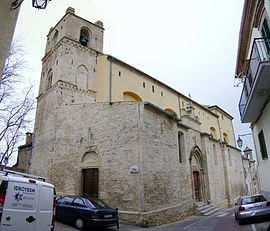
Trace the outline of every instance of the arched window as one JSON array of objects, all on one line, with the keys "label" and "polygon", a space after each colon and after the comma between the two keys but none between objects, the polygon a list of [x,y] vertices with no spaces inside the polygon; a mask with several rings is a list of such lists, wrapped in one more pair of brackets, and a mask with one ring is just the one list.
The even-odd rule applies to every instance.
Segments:
[{"label": "arched window", "polygon": [[52,87],[52,85],[53,73],[51,69],[50,69],[47,76],[47,85],[46,89],[48,89]]},{"label": "arched window", "polygon": [[128,92],[124,92],[123,95],[123,100],[126,101],[134,101],[138,102],[142,101],[142,98],[140,96],[133,92],[127,91]]},{"label": "arched window", "polygon": [[89,89],[93,90],[93,81],[95,81],[91,78],[88,79],[89,73],[89,72],[86,66],[85,65],[81,65],[77,67],[77,72],[75,78],[75,83],[78,87],[80,89]]},{"label": "arched window", "polygon": [[86,46],[88,46],[88,42],[90,41],[90,34],[88,29],[86,28],[82,28],[80,32],[80,41],[81,45]]},{"label": "arched window", "polygon": [[228,144],[229,142],[229,138],[227,133],[223,133],[223,138],[224,142]]},{"label": "arched window", "polygon": [[215,139],[217,139],[216,130],[214,127],[210,127],[210,135]]},{"label": "arched window", "polygon": [[169,108],[166,108],[164,111],[177,118],[177,113],[173,110]]},{"label": "arched window", "polygon": [[56,30],[53,36],[53,42],[55,43],[57,41],[58,35],[58,30]]}]

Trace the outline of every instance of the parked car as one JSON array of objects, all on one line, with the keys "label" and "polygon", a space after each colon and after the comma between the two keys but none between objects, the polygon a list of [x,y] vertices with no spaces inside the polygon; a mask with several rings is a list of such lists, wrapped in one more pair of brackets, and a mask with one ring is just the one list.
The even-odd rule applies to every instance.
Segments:
[{"label": "parked car", "polygon": [[67,195],[57,198],[56,203],[56,219],[64,223],[71,224],[75,226],[76,228],[81,230],[86,227],[111,227],[116,226],[119,230],[119,224],[118,209],[114,209],[105,204],[102,200],[90,198],[86,196]]},{"label": "parked car", "polygon": [[262,195],[258,194],[258,195],[240,197],[235,204],[235,219],[239,222],[237,223],[241,224],[245,221],[249,221],[253,219],[254,218],[269,218],[270,220],[270,201],[269,201]]},{"label": "parked car", "polygon": [[55,191],[53,185],[45,182],[43,178],[36,176],[22,173],[8,170],[0,171],[0,230],[3,231],[53,231],[54,227],[54,205]]}]

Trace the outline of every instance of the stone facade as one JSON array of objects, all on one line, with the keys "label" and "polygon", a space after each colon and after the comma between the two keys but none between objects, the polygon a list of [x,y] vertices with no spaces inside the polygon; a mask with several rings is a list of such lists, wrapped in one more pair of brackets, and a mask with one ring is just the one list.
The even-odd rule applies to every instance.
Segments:
[{"label": "stone facade", "polygon": [[[113,207],[118,207],[123,221],[147,226],[171,222],[194,213],[196,200],[222,207],[230,205],[236,197],[244,193],[244,181],[240,151],[233,147],[234,138],[230,138],[230,145],[225,143],[217,126],[225,119],[228,125],[221,127],[230,137],[234,137],[231,122],[232,117],[227,115],[223,110],[215,108],[221,115],[216,114],[207,107],[201,105],[160,83],[160,88],[165,95],[163,104],[158,104],[158,97],[153,94],[158,89],[152,86],[152,98],[144,94],[144,100],[129,91],[129,86],[138,84],[132,81],[141,77],[135,74],[140,71],[127,65],[124,74],[131,73],[129,77],[126,75],[120,80],[124,83],[116,88],[115,78],[121,77],[121,73],[115,71],[111,60],[103,60],[102,47],[99,42],[103,40],[102,22],[93,24],[75,15],[73,9],[69,9],[58,25],[49,32],[45,57],[43,59],[43,65],[32,146],[32,151],[29,171],[33,174],[43,176],[55,185],[58,194],[78,194],[85,193],[85,179],[83,174],[85,170],[94,169],[98,171],[97,196],[105,201]],[[84,32],[80,34],[80,26],[92,28],[92,33]],[[210,126],[216,127],[217,137],[209,131]],[[173,100],[172,105],[179,106],[179,112],[175,113],[170,104]],[[69,24],[78,26],[66,28]],[[58,30],[57,36],[50,36]],[[127,90],[120,89],[126,84]],[[77,35],[81,40],[75,41]],[[93,37],[87,38],[87,33]],[[139,102],[132,102],[136,98]],[[183,98],[187,102],[182,104]],[[97,187],[91,184],[92,189]],[[86,45],[88,40],[90,46]],[[165,105],[170,105],[164,109]]]},{"label": "stone facade", "polygon": [[[173,117],[150,104],[133,102],[105,103],[84,103],[80,104],[68,103],[61,100],[62,95],[54,88],[55,93],[54,98],[60,103],[49,111],[46,117],[47,123],[38,128],[43,132],[36,132],[35,140],[33,146],[33,156],[31,164],[31,173],[43,176],[55,184],[58,194],[80,194],[82,185],[82,170],[88,168],[99,168],[99,197],[111,205],[120,209],[122,220],[139,224],[148,225],[158,224],[177,220],[193,213],[195,197],[192,184],[192,170],[197,170],[202,173],[201,194],[201,200],[210,201],[217,206],[225,207],[243,192],[243,176],[239,165],[241,158],[239,151],[213,139],[209,136],[184,125]],[[182,151],[181,162],[179,160],[179,148],[177,140],[177,135],[180,130],[185,140],[181,147]],[[196,163],[191,166],[195,154],[200,166]],[[134,166],[138,167],[138,172],[132,173]]]}]

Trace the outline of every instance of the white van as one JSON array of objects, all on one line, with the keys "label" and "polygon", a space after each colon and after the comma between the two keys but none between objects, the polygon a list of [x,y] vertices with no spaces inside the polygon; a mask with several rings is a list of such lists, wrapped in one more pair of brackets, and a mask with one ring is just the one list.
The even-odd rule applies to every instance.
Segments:
[{"label": "white van", "polygon": [[31,175],[7,170],[0,171],[0,216],[1,218],[0,231],[52,231],[54,228],[54,205],[55,191],[53,185],[45,182],[45,179]]}]

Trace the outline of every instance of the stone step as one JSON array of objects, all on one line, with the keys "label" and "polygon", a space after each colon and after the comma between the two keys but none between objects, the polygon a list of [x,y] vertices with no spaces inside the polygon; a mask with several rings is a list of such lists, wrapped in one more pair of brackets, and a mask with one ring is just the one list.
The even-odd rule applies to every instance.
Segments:
[{"label": "stone step", "polygon": [[219,212],[220,210],[220,209],[216,207],[211,204],[203,203],[196,203],[196,209],[201,215],[208,216],[212,215]]},{"label": "stone step", "polygon": [[197,202],[195,203],[196,207],[200,207],[206,205],[208,205],[204,202]]},{"label": "stone step", "polygon": [[203,209],[197,209],[202,213],[206,213],[212,210],[217,209],[215,207],[211,205],[212,206],[209,206]]},{"label": "stone step", "polygon": [[205,204],[199,207],[196,208],[201,209],[207,208],[213,206],[210,204]]},{"label": "stone step", "polygon": [[209,216],[214,214],[215,213],[219,211],[219,208],[214,208],[216,209],[211,210],[208,212],[204,213],[205,216]]}]

